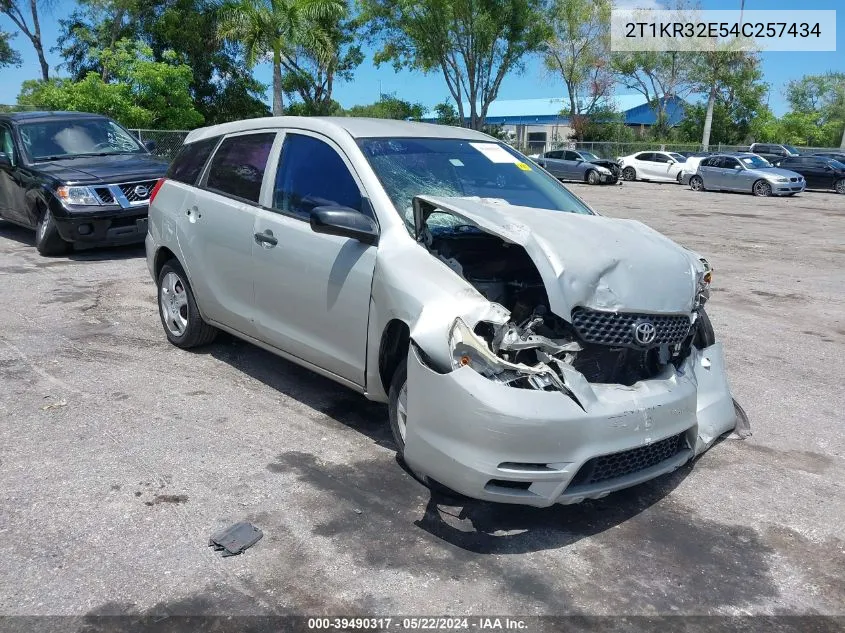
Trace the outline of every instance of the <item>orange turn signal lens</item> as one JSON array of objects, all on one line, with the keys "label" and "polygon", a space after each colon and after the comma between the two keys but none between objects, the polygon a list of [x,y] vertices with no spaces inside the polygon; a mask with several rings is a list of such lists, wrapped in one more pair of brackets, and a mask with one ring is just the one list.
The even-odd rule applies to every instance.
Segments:
[{"label": "orange turn signal lens", "polygon": [[465,366],[470,364],[470,358],[465,355],[460,357],[460,361],[459,361],[461,366]]}]

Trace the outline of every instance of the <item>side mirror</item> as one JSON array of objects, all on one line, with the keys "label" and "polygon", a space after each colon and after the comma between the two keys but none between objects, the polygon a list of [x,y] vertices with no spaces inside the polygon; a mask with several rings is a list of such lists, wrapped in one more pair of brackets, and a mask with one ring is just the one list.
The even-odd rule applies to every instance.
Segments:
[{"label": "side mirror", "polygon": [[154,152],[157,147],[157,143],[154,140],[150,139],[144,142],[144,146],[150,153]]},{"label": "side mirror", "polygon": [[0,152],[0,167],[7,168],[12,168],[12,163],[10,157],[6,153]]},{"label": "side mirror", "polygon": [[314,232],[351,238],[369,245],[377,245],[379,237],[378,226],[369,216],[348,207],[340,206],[321,206],[313,209],[310,219],[310,226]]}]

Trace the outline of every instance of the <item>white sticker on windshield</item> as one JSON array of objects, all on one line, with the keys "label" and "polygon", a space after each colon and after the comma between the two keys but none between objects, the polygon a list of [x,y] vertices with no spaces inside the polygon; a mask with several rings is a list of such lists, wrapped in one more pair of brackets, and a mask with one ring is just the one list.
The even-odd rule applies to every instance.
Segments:
[{"label": "white sticker on windshield", "polygon": [[515,163],[519,162],[519,159],[508,152],[501,146],[495,143],[469,143],[469,145],[476,149],[488,158],[492,163]]},{"label": "white sticker on windshield", "polygon": [[459,159],[450,159],[450,163],[454,166],[459,167],[463,167],[464,163]]}]

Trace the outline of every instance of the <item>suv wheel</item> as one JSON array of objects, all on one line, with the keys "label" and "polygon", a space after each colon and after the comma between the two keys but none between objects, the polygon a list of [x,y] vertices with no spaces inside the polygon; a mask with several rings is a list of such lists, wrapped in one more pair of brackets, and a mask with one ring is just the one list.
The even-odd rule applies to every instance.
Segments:
[{"label": "suv wheel", "polygon": [[36,247],[39,253],[44,256],[53,256],[66,254],[71,249],[71,244],[62,239],[58,232],[56,225],[51,212],[48,207],[43,213],[36,227]]},{"label": "suv wheel", "polygon": [[217,329],[205,322],[200,315],[192,290],[182,267],[175,259],[171,259],[162,268],[158,277],[158,293],[160,318],[168,340],[178,347],[186,349],[210,343],[216,337]]}]

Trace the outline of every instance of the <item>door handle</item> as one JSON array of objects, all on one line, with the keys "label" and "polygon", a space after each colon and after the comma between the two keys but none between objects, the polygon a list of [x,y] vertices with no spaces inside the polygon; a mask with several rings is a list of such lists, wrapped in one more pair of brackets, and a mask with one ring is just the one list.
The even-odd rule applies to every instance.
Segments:
[{"label": "door handle", "polygon": [[265,248],[270,248],[274,247],[278,244],[278,240],[273,235],[271,230],[268,229],[262,233],[255,233],[254,238],[256,242],[261,245]]}]

